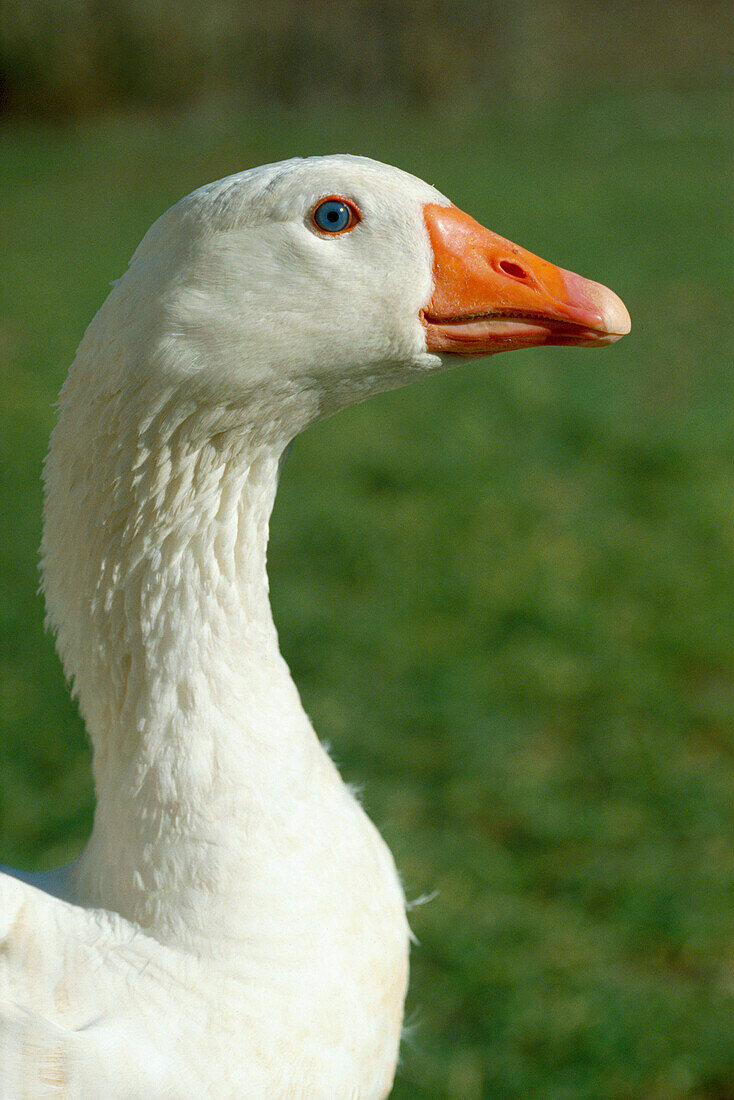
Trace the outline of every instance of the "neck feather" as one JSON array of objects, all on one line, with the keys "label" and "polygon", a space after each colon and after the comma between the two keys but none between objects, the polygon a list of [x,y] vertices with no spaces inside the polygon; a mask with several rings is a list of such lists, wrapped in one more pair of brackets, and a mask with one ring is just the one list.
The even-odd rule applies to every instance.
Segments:
[{"label": "neck feather", "polygon": [[245,428],[165,403],[143,423],[121,423],[114,406],[89,411],[62,393],[61,412],[47,461],[43,567],[49,616],[93,744],[97,804],[93,834],[78,871],[79,900],[112,907],[148,926],[173,919],[162,910],[191,907],[193,895],[230,891],[235,861],[239,875],[256,852],[258,835],[285,829],[287,805],[310,770],[333,772],[312,731],[279,650],[268,598],[266,555],[269,520],[276,491],[281,442],[254,442]]}]

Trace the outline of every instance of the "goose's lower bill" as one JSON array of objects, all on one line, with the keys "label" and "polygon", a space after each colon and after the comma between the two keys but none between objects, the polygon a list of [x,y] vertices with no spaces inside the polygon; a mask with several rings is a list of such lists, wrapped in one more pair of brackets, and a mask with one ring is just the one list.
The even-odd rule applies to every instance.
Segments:
[{"label": "goose's lower bill", "polygon": [[424,217],[433,254],[433,294],[420,315],[426,331],[427,351],[476,357],[502,351],[542,345],[600,346],[615,342],[630,331],[630,317],[620,298],[605,286],[558,267],[490,231],[454,206],[424,205]]}]

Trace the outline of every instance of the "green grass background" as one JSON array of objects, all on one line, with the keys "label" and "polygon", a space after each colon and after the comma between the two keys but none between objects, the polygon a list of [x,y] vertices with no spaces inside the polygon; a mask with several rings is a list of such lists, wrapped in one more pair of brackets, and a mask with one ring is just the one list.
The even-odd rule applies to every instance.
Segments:
[{"label": "green grass background", "polygon": [[408,1011],[411,1027],[394,1095],[398,1100],[522,1098],[549,1100],[723,1100],[734,1097],[734,569],[734,415],[729,312],[726,98],[712,91],[692,95],[596,96],[529,119],[468,113],[425,119],[314,106],[302,114],[192,115],[176,121],[132,116],[64,128],[6,125],[0,136],[0,510],[0,860],[37,869],[75,856],[90,828],[92,801],[87,741],[44,628],[36,565],[40,530],[40,468],[53,418],[53,402],[83,330],[154,216],[194,186],[243,167],[295,154],[351,150],[396,163],[430,180],[490,227],[545,257],[606,283],[621,293],[633,317],[633,335],[605,351],[546,349],[477,363],[345,412],[299,439],[281,479],[270,553],[273,600],[283,648],[315,724],[391,845],[410,895],[437,894],[411,913],[416,936]]}]

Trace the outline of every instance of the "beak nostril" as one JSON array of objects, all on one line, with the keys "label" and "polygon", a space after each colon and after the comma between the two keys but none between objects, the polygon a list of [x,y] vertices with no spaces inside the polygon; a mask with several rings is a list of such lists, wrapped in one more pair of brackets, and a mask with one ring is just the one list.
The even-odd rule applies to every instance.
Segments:
[{"label": "beak nostril", "polygon": [[501,260],[498,264],[498,268],[505,274],[514,278],[524,279],[528,277],[526,271],[520,265],[513,261],[507,260]]}]

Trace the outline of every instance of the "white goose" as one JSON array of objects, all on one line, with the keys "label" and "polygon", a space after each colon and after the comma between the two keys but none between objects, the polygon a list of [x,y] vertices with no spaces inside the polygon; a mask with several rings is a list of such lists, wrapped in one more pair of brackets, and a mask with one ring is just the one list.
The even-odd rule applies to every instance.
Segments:
[{"label": "white goose", "polygon": [[0,1093],[3,1097],[136,1098],[377,1099],[389,1094],[396,1065],[407,977],[409,935],[403,895],[390,853],[318,742],[278,648],[265,569],[268,525],[284,448],[307,425],[348,404],[451,366],[457,357],[550,343],[593,345],[611,343],[630,329],[627,311],[612,291],[548,264],[484,229],[430,186],[396,169],[359,157],[333,156],[268,165],[204,187],[178,203],[154,224],[85,334],[63,390],[47,463],[43,572],[49,620],[93,743],[97,806],[91,839],[77,864],[48,878],[0,874]]}]

